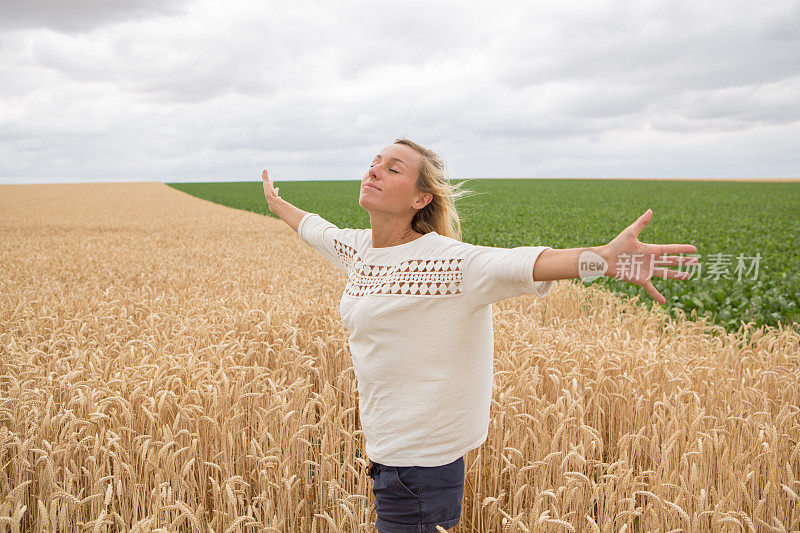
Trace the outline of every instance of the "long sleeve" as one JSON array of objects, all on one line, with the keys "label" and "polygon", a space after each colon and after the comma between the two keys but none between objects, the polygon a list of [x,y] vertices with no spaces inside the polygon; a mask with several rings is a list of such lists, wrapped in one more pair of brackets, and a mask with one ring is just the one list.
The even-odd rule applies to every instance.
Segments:
[{"label": "long sleeve", "polygon": [[540,297],[547,297],[553,285],[553,281],[534,281],[533,274],[535,261],[543,251],[552,247],[546,246],[527,246],[511,248],[501,248],[473,245],[466,243],[468,248],[464,266],[464,278],[465,294],[475,307],[479,307],[524,294],[532,293]]},{"label": "long sleeve", "polygon": [[305,242],[316,249],[329,261],[340,270],[346,273],[352,263],[352,259],[356,246],[355,241],[358,231],[364,231],[348,228],[340,228],[315,213],[308,213],[301,220],[298,227],[298,235]]}]

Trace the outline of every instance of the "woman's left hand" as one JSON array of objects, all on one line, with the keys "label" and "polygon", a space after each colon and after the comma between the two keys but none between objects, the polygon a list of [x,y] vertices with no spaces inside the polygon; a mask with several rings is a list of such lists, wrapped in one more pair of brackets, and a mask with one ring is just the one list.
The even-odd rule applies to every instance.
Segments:
[{"label": "woman's left hand", "polygon": [[686,244],[666,244],[662,245],[643,243],[638,240],[638,235],[651,219],[652,212],[649,208],[647,211],[606,245],[601,247],[601,255],[608,265],[604,274],[610,277],[642,286],[660,305],[666,304],[666,299],[656,290],[650,280],[654,275],[666,279],[676,279],[685,280],[689,278],[690,273],[664,268],[655,268],[656,265],[673,266],[695,264],[699,261],[697,257],[670,256],[665,254],[684,253],[696,253],[697,249],[694,245]]}]

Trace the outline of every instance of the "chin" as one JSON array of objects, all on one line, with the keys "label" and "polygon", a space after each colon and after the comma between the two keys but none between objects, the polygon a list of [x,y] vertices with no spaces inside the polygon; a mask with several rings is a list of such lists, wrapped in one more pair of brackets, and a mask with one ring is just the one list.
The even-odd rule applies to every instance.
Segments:
[{"label": "chin", "polygon": [[369,213],[371,213],[374,208],[375,207],[369,203],[371,202],[367,201],[363,201],[365,200],[362,198],[360,199],[359,200],[359,204],[363,209]]}]

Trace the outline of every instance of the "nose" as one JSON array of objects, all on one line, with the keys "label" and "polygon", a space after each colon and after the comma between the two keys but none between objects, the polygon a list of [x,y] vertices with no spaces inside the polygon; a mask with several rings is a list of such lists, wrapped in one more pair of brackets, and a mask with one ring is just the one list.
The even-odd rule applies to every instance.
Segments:
[{"label": "nose", "polygon": [[375,170],[377,166],[378,165],[373,165],[375,166],[370,167],[367,175],[368,179],[370,179],[374,180],[378,178],[377,174]]}]

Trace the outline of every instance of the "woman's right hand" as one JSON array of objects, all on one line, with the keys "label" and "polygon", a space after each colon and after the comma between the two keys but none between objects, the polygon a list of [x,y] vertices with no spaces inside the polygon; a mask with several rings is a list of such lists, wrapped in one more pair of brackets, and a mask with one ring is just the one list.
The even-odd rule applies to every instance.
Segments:
[{"label": "woman's right hand", "polygon": [[296,207],[278,196],[279,188],[273,187],[272,183],[269,179],[267,170],[262,171],[262,177],[265,195],[270,211],[275,214],[290,226],[295,232],[299,232],[299,224],[307,212]]},{"label": "woman's right hand", "polygon": [[275,199],[280,197],[278,196],[279,188],[275,188],[272,183],[269,179],[267,170],[263,170],[262,175],[263,185],[265,197],[271,212],[271,202]]}]

